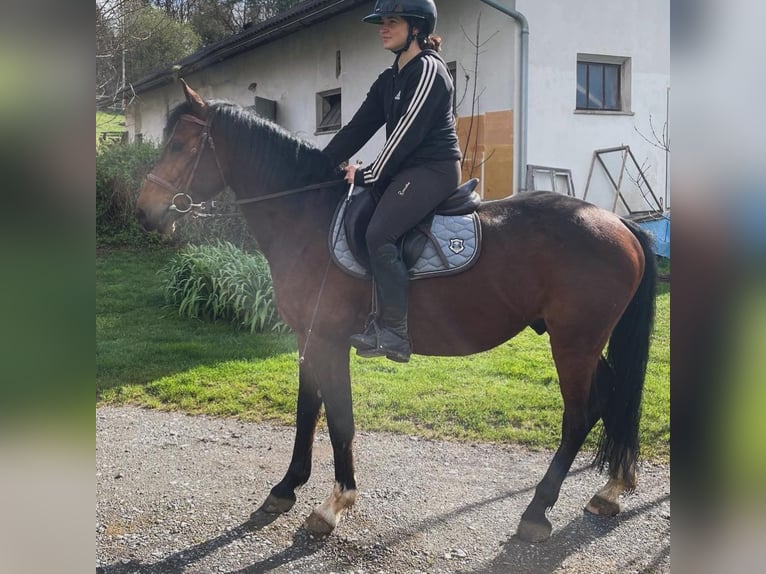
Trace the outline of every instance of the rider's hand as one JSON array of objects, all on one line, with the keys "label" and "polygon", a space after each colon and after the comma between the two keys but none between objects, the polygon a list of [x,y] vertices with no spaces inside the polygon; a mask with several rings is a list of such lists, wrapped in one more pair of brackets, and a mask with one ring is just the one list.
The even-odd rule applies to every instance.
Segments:
[{"label": "rider's hand", "polygon": [[344,167],[345,172],[345,176],[344,178],[346,182],[350,184],[354,183],[354,179],[355,173],[357,169],[357,166],[353,164]]}]

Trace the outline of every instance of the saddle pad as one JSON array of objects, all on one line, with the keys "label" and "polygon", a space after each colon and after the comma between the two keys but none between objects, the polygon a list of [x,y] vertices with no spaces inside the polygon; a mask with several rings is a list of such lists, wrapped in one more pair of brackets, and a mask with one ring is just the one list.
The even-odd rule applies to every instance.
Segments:
[{"label": "saddle pad", "polygon": [[[428,240],[419,258],[409,270],[410,279],[456,274],[468,269],[477,261],[480,252],[481,230],[478,214],[474,212],[470,214],[454,216],[435,215],[430,230],[447,262],[446,267],[432,240]],[[336,213],[329,238],[330,251],[334,262],[344,271],[357,278],[371,278],[369,271],[359,263],[350,250],[342,223],[346,204],[342,202]]]}]

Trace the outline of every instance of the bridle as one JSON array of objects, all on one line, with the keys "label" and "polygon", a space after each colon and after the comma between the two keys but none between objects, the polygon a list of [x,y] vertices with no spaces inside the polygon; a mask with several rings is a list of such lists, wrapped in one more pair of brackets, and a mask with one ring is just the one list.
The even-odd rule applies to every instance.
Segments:
[{"label": "bridle", "polygon": [[[213,153],[223,186],[227,188],[227,183],[219,160],[216,153],[213,139],[211,134],[212,116],[205,121],[189,114],[182,114],[177,122],[165,147],[171,145],[175,131],[181,120],[204,126],[196,145],[196,154],[192,168],[182,185],[173,184],[151,172],[147,175],[146,179],[174,193],[168,210],[186,214],[193,209],[206,210],[208,202],[203,201],[198,203],[194,203],[189,191],[192,182],[207,144]],[[176,203],[178,198],[184,198],[188,203],[188,207],[179,207]],[[216,202],[210,201],[210,207],[215,207]]]},{"label": "bridle", "polygon": [[[227,187],[225,176],[216,152],[214,142],[210,130],[212,123],[212,116],[205,121],[189,114],[182,114],[176,124],[165,147],[170,146],[177,127],[181,120],[187,121],[203,126],[196,148],[196,155],[193,167],[182,186],[176,185],[150,172],[145,178],[150,181],[174,193],[168,210],[180,213],[186,213],[194,209],[207,210],[206,202],[194,203],[188,192],[198,167],[206,145],[208,145],[213,153],[218,168],[222,183]],[[319,183],[251,198],[238,199],[234,203],[241,204],[263,201],[311,190],[326,188],[340,183],[344,179],[336,179]],[[311,337],[316,316],[332,259],[330,255],[327,263],[308,330],[303,350],[300,357],[300,363],[304,362],[306,352]],[[176,206],[176,199],[183,196],[188,202],[188,207],[184,208]],[[354,190],[355,185],[351,184],[345,199],[346,208]],[[332,250],[339,237],[337,233],[333,242]],[[210,207],[215,207],[215,201],[210,201]],[[209,215],[194,213],[193,215],[204,216]]]},{"label": "bridle", "polygon": [[[151,172],[145,178],[174,193],[168,209],[180,213],[189,213],[192,209],[207,210],[207,202],[194,203],[192,197],[188,192],[194,177],[206,145],[208,145],[213,153],[218,168],[222,183],[227,187],[226,180],[219,160],[217,156],[213,139],[210,130],[212,123],[212,115],[206,122],[190,114],[184,114],[180,116],[179,121],[184,120],[203,126],[196,148],[196,155],[193,167],[182,187],[173,184]],[[235,200],[235,204],[244,204],[273,199],[301,192],[329,187],[344,180],[336,179],[298,188],[286,190],[270,194],[254,197]],[[176,200],[182,196],[188,202],[188,206],[183,208],[176,205]],[[178,124],[177,122],[165,147],[171,145],[173,135]],[[215,208],[217,202],[211,200],[208,207]]]}]

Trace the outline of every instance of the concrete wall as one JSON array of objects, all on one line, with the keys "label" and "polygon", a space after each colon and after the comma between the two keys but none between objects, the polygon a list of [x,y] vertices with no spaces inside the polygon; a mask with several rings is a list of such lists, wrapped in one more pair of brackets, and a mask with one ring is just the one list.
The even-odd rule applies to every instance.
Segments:
[{"label": "concrete wall", "polygon": [[[530,24],[530,61],[528,163],[571,169],[577,195],[582,198],[593,150],[628,143],[640,162],[647,161],[649,182],[657,195],[664,195],[664,153],[645,142],[634,128],[650,136],[649,115],[660,130],[666,118],[665,103],[669,77],[669,14],[666,0],[583,0],[575,3],[569,0],[517,0],[515,7],[527,16]],[[342,122],[350,120],[377,75],[394,60],[392,55],[381,48],[376,27],[360,22],[372,7],[353,10],[184,78],[205,97],[224,99],[250,107],[255,95],[277,101],[277,123],[321,147],[329,141],[333,134],[316,135],[316,93],[338,88],[342,91]],[[515,21],[477,0],[440,0],[437,30],[444,40],[442,54],[447,62],[455,61],[458,114],[462,119],[473,114],[513,127],[516,81],[517,38]],[[632,66],[630,115],[581,114],[575,112],[577,52],[630,57]],[[179,84],[142,93],[127,115],[129,131],[159,142],[168,110],[183,99]],[[478,144],[498,150],[472,174],[494,183],[485,195],[492,198],[512,194],[512,136],[499,142],[492,124],[485,131],[496,139]],[[610,208],[613,198],[603,176],[596,175],[588,199]],[[352,160],[372,161],[385,141],[382,129]],[[477,72],[475,38],[479,20],[481,44]],[[467,150],[463,141],[465,153],[478,165],[487,155],[473,158],[473,143]],[[336,78],[336,50],[341,51],[342,73]],[[247,87],[257,82],[255,93]]]},{"label": "concrete wall", "polygon": [[[669,84],[669,8],[667,0],[602,0],[560,1],[518,0],[516,6],[528,19],[530,28],[530,61],[528,163],[571,169],[577,196],[583,195],[594,150],[628,144],[640,165],[646,162],[646,176],[656,195],[665,196],[665,152],[646,142],[636,130],[652,139],[649,117],[659,135],[667,118],[666,104]],[[627,57],[631,58],[631,108],[628,114],[579,113],[575,111],[577,53]],[[614,197],[600,169],[595,171],[587,199],[610,209]],[[642,201],[628,179],[625,190],[632,205],[640,205]],[[614,172],[619,171],[619,166],[610,165]],[[609,160],[613,165],[618,158],[614,156]],[[617,212],[625,212],[619,203]]]},{"label": "concrete wall", "polygon": [[[377,75],[393,62],[394,56],[381,48],[376,27],[360,22],[371,7],[363,7],[223,62],[215,66],[184,77],[203,97],[225,99],[246,106],[252,105],[255,95],[277,101],[277,122],[287,129],[321,147],[331,139],[332,134],[315,135],[316,117],[316,93],[338,88],[342,91],[342,116],[344,124],[352,117]],[[444,41],[442,54],[447,62],[456,62],[456,90],[459,116],[479,115],[487,111],[510,110],[513,106],[514,82],[512,67],[515,40],[513,22],[475,0],[442,0],[439,4],[440,15],[437,28]],[[128,128],[131,134],[142,133],[145,140],[160,141],[168,110],[183,100],[180,85],[170,85],[140,94],[128,113]],[[382,129],[353,159],[371,163],[384,143],[384,134]],[[479,42],[483,43],[477,73],[475,40],[480,20]],[[336,78],[336,50],[341,51],[342,73]],[[254,83],[258,84],[254,92],[247,88]],[[503,194],[511,193],[510,185]]]}]

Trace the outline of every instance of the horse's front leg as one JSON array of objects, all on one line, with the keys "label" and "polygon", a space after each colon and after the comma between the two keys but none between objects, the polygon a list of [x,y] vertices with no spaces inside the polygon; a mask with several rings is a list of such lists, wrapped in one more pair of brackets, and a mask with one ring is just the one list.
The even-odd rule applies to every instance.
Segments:
[{"label": "horse's front leg", "polygon": [[[291,509],[296,500],[295,491],[309,480],[312,464],[312,452],[315,432],[322,402],[318,382],[311,368],[305,363],[300,365],[299,378],[299,390],[297,402],[296,427],[295,439],[291,462],[283,479],[273,487],[270,494],[260,509],[269,513],[283,513]],[[303,342],[299,340],[300,348]]]},{"label": "horse's front leg", "polygon": [[[311,355],[311,368],[319,380],[334,455],[335,481],[333,491],[323,504],[316,508],[306,520],[305,526],[308,530],[320,534],[329,534],[336,526],[345,510],[355,503],[357,495],[354,473],[353,442],[355,432],[349,369],[349,348],[347,343],[321,343],[317,342]],[[306,362],[310,361],[307,353]]]}]

